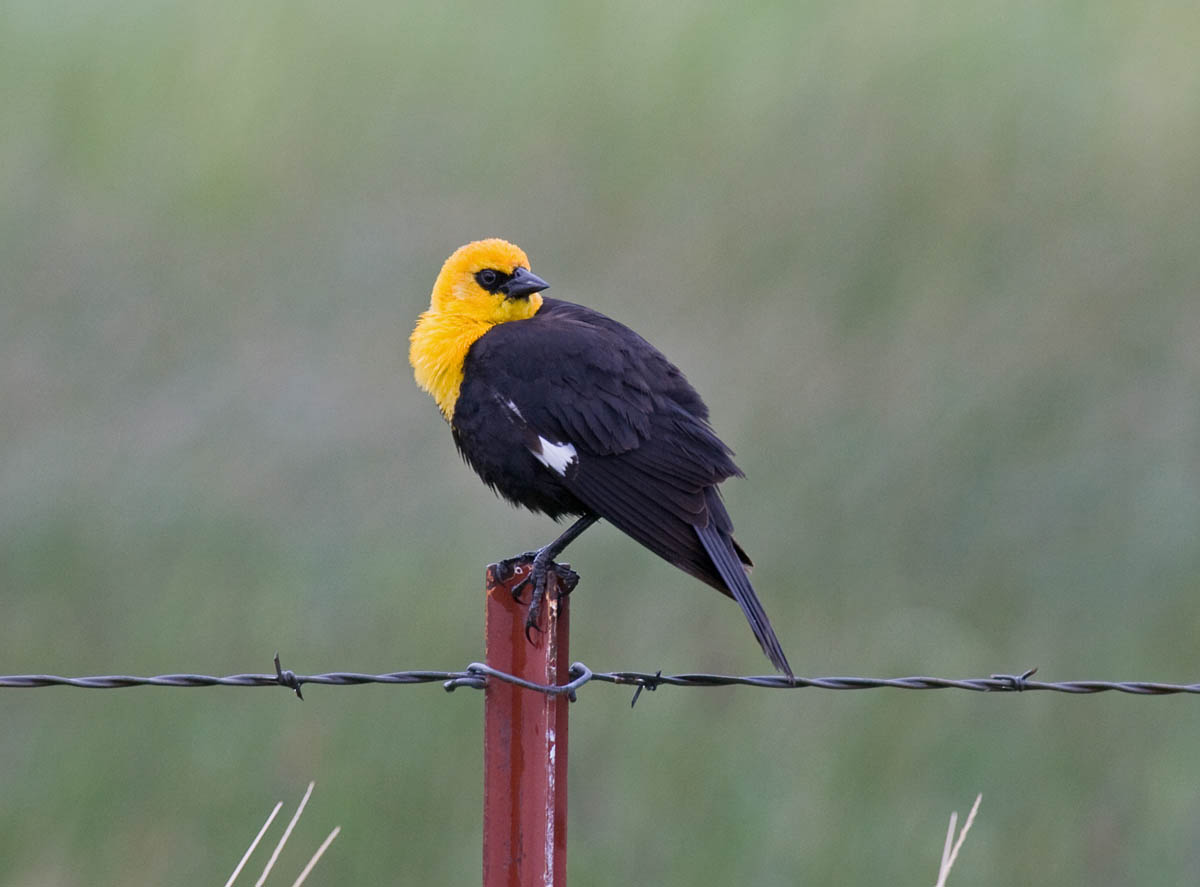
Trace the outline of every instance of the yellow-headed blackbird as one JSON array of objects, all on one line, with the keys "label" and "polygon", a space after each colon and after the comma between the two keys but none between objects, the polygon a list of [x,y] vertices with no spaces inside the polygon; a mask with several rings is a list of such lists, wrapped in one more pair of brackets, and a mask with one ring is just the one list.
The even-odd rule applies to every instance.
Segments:
[{"label": "yellow-headed blackbird", "polygon": [[530,559],[534,603],[541,599],[554,558],[591,524],[602,517],[669,562],[737,600],[772,665],[790,675],[790,665],[746,574],[751,562],[732,536],[732,523],[716,488],[722,480],[741,473],[709,424],[707,407],[679,370],[643,338],[625,326],[583,306],[541,296],[548,284],[532,273],[525,252],[504,240],[492,239],[468,243],[449,256],[434,284],[430,309],[422,314],[411,337],[410,358],[418,384],[435,398],[462,456],[487,484],[509,501],[555,518],[577,514],[578,520],[553,543],[521,557]]}]

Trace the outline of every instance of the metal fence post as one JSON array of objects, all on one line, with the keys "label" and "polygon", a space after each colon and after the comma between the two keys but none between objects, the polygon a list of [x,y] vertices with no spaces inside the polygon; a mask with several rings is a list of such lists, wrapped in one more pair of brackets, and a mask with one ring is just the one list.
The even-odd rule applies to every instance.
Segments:
[{"label": "metal fence post", "polygon": [[[569,700],[563,695],[549,695],[490,679],[485,687],[483,869],[483,887],[563,887],[566,882],[567,772],[567,728]],[[515,576],[500,579],[494,564],[487,570],[486,663],[491,667],[539,684],[564,684],[569,678],[569,626],[567,597],[559,598],[556,577],[551,572],[538,620],[542,631],[531,631],[532,644],[525,637],[526,605],[514,600],[510,589],[523,578],[528,567],[519,567]]]}]

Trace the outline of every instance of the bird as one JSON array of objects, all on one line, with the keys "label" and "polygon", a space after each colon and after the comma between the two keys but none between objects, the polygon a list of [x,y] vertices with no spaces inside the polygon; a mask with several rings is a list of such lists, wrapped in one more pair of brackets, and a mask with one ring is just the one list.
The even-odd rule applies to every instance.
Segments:
[{"label": "bird", "polygon": [[708,408],[677,366],[632,329],[588,307],[542,295],[550,285],[532,272],[526,252],[501,238],[467,242],[446,259],[433,286],[429,308],[420,315],[410,338],[410,360],[417,385],[433,397],[465,462],[503,499],[558,520],[571,515],[577,520],[551,543],[513,559],[530,563],[528,576],[513,592],[532,584],[527,630],[534,627],[549,572],[562,576],[569,591],[578,577],[555,560],[574,539],[599,520],[604,519],[671,564],[738,602],[760,647],[775,668],[791,677],[794,673],[748,575],[752,562],[733,536],[733,524],[717,488],[727,477],[744,476],[710,425]]}]

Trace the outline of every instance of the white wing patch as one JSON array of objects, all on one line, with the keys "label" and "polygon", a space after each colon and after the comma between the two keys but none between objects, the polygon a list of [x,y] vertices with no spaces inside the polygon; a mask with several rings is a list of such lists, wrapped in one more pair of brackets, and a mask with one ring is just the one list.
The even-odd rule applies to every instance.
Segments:
[{"label": "white wing patch", "polygon": [[577,452],[575,446],[569,443],[555,443],[539,435],[538,441],[540,449],[531,449],[532,453],[539,462],[557,473],[561,476],[565,476],[567,469],[577,461]]}]

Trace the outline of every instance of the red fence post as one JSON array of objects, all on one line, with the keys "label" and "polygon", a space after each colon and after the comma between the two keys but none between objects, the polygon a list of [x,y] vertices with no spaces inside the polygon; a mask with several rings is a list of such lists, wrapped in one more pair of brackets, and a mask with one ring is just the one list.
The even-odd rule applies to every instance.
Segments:
[{"label": "red fence post", "polygon": [[[567,765],[567,727],[569,702],[566,696],[544,694],[490,678],[485,687],[483,887],[564,887],[566,880]],[[558,598],[556,576],[551,572],[538,619],[542,632],[531,631],[532,644],[524,637],[527,605],[514,600],[510,589],[527,575],[528,565],[519,566],[514,576],[500,579],[494,564],[487,570],[486,663],[491,667],[539,684],[563,684],[569,680],[569,626],[567,598]]]}]

